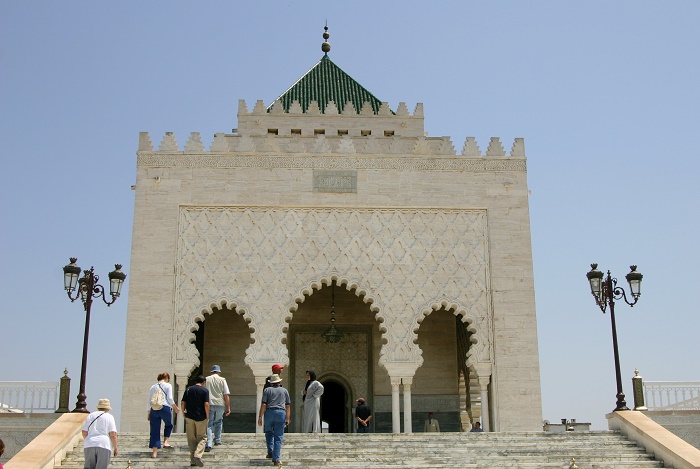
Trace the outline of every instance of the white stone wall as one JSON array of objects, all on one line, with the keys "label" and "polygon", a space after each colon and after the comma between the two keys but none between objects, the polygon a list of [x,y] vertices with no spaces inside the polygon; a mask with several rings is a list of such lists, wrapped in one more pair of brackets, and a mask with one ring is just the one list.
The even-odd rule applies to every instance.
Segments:
[{"label": "white stone wall", "polygon": [[[320,284],[333,280],[362,296],[377,317],[386,343],[377,358],[392,376],[411,376],[422,363],[415,332],[422,318],[443,306],[463,315],[473,333],[468,363],[478,370],[490,370],[493,430],[538,430],[541,426],[541,401],[525,159],[522,139],[517,139],[508,158],[498,139],[492,139],[484,156],[474,139],[467,139],[458,157],[449,138],[353,136],[311,136],[255,135],[243,134],[217,134],[210,151],[205,151],[198,134],[191,135],[182,152],[174,135],[168,133],[156,152],[147,134],[142,134],[139,145],[122,413],[122,431],[143,430],[147,391],[160,371],[186,376],[199,361],[191,342],[197,319],[218,306],[235,307],[255,332],[245,360],[251,366],[286,361],[285,331],[299,300]],[[314,173],[340,169],[351,191],[315,190]],[[319,120],[310,125],[331,127],[334,121]],[[262,129],[272,123],[260,114]]]}]

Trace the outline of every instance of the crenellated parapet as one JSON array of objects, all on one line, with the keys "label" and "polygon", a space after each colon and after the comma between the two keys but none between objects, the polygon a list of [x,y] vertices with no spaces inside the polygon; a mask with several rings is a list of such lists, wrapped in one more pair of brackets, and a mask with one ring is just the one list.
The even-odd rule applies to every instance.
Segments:
[{"label": "crenellated parapet", "polygon": [[508,153],[498,137],[491,137],[484,153],[480,148],[478,143],[474,137],[467,137],[461,149],[461,154],[457,155],[454,145],[449,137],[430,137],[422,136],[410,137],[394,135],[388,136],[377,136],[372,134],[364,136],[352,136],[348,134],[332,135],[321,133],[306,136],[297,134],[291,135],[268,134],[256,135],[237,132],[233,134],[216,133],[208,149],[204,146],[199,132],[192,132],[182,147],[173,132],[166,132],[156,148],[153,143],[148,132],[140,132],[138,153],[181,154],[195,155],[200,154],[217,154],[287,156],[293,155],[330,156],[369,155],[377,157],[445,157],[525,159],[524,138],[516,138]]},{"label": "crenellated parapet", "polygon": [[287,111],[279,99],[267,108],[261,100],[257,100],[250,112],[245,100],[239,100],[238,115],[239,122],[237,131],[238,135],[264,136],[269,134],[281,136],[313,136],[317,135],[358,137],[363,136],[391,136],[418,137],[424,135],[424,120],[422,103],[417,104],[411,115],[405,102],[400,102],[395,113],[386,102],[382,102],[376,113],[370,102],[365,102],[358,110],[350,100],[341,106],[332,101],[325,102],[322,110],[317,101],[311,101],[305,111],[299,101],[294,100]]},{"label": "crenellated parapet", "polygon": [[172,132],[166,132],[156,146],[147,132],[142,132],[139,137],[138,162],[139,166],[236,167],[312,167],[318,169],[391,169],[493,171],[526,171],[524,139],[515,138],[508,152],[498,137],[493,137],[481,147],[474,137],[467,137],[459,152],[449,137],[429,137],[424,131],[423,105],[419,102],[411,113],[403,101],[393,112],[387,103],[373,105],[366,101],[358,110],[351,100],[339,107],[331,100],[322,106],[323,113],[316,101],[310,101],[304,111],[299,101],[293,101],[286,109],[279,100],[267,107],[260,99],[250,109],[244,100],[239,100],[238,127],[231,133],[216,133],[207,149],[198,131],[179,138]]}]

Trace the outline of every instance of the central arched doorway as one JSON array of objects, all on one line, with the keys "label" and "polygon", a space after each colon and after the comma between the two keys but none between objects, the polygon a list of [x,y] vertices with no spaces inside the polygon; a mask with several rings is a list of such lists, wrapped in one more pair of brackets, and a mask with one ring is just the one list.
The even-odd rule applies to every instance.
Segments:
[{"label": "central arched doorway", "polygon": [[[355,290],[348,290],[343,286],[328,283],[313,291],[295,311],[287,333],[287,342],[290,362],[286,371],[288,378],[285,385],[291,394],[294,407],[291,426],[294,431],[301,431],[303,408],[293,397],[301,395],[306,384],[306,370],[316,371],[318,381],[324,385],[324,394],[321,398],[321,419],[327,424],[326,431],[337,433],[350,433],[354,431],[352,412],[354,399],[359,396],[367,396],[370,401],[378,394],[374,382],[378,377],[383,385],[379,394],[391,396],[391,389],[388,375],[384,369],[376,370],[376,360],[382,345],[379,324],[369,306]],[[335,312],[335,327],[340,333],[340,340],[330,340],[326,334],[331,323],[331,309]]]},{"label": "central arched doorway", "polygon": [[321,398],[321,421],[328,423],[328,433],[345,433],[349,432],[347,426],[347,411],[346,407],[347,399],[347,393],[345,387],[337,381],[333,380],[322,381],[324,388],[324,392]]}]

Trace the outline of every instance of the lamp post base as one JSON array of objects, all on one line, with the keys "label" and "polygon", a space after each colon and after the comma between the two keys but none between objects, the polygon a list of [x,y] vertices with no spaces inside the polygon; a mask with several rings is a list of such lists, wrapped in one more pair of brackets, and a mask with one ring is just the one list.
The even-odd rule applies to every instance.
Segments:
[{"label": "lamp post base", "polygon": [[86,396],[84,393],[80,393],[77,397],[77,400],[75,409],[70,412],[74,413],[89,413],[91,412],[87,409]]},{"label": "lamp post base", "polygon": [[627,407],[625,399],[625,394],[621,392],[617,394],[617,400],[616,407],[613,411],[626,411],[631,410]]}]

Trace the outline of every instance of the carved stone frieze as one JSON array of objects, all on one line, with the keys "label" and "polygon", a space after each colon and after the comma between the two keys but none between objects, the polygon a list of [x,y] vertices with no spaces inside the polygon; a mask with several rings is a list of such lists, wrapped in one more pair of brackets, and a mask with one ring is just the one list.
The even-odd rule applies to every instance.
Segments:
[{"label": "carved stone frieze", "polygon": [[[526,171],[526,159],[467,158],[463,157],[443,158],[420,158],[408,156],[388,157],[318,156],[280,156],[213,154],[200,154],[194,155],[176,154],[139,153],[136,164],[140,167],[156,166],[161,167],[213,168],[278,168],[307,169],[387,170],[464,171],[513,171],[522,172]],[[251,142],[242,140],[240,144],[252,146]],[[294,151],[301,151],[296,146]]]},{"label": "carved stone frieze", "polygon": [[292,208],[241,206],[180,206],[173,339],[176,363],[198,366],[199,359],[193,343],[197,322],[216,308],[234,308],[249,324],[254,341],[246,351],[246,362],[275,362],[288,355],[285,343],[288,324],[299,303],[315,289],[334,280],[369,303],[380,326],[384,341],[378,362],[385,366],[390,363],[410,365],[415,369],[422,364],[421,351],[415,343],[420,322],[430,311],[446,307],[463,316],[472,334],[469,361],[490,361],[491,325],[487,222],[486,211],[477,209],[319,208]]}]

